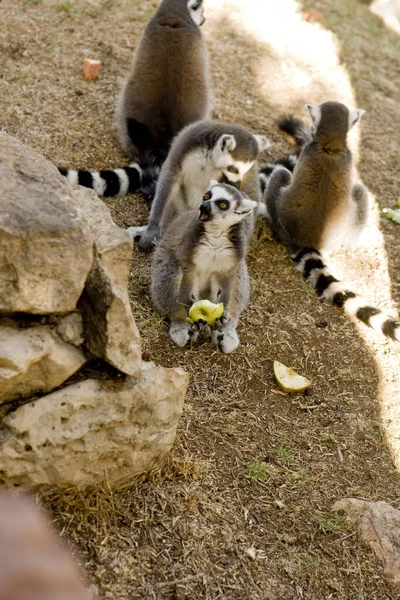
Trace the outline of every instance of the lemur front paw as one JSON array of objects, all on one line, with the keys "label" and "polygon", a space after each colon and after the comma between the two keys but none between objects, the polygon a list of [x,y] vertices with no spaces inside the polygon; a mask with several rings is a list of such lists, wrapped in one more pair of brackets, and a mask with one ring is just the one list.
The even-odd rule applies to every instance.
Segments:
[{"label": "lemur front paw", "polygon": [[223,315],[218,319],[216,319],[215,324],[216,328],[219,330],[220,330],[225,327],[228,324],[229,318],[228,316]]}]

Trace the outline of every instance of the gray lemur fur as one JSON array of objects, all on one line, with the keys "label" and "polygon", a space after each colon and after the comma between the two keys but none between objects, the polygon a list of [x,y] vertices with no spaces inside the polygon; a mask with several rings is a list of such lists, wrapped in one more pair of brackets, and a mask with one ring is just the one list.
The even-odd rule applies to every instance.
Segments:
[{"label": "gray lemur fur", "polygon": [[117,123],[121,145],[132,160],[137,161],[144,171],[147,151],[153,154],[162,161],[168,152],[171,141],[180,130],[188,124],[208,117],[211,107],[210,81],[206,48],[199,28],[204,22],[202,0],[163,0],[156,13],[148,24],[136,50],[130,71],[117,102]]},{"label": "gray lemur fur", "polygon": [[351,153],[347,146],[347,132],[360,118],[365,111],[357,110],[351,111],[339,102],[327,102],[319,106],[306,105],[310,113],[312,121],[312,139],[304,145],[292,175],[285,167],[277,168],[270,177],[265,195],[268,215],[273,231],[291,249],[310,247],[320,250],[330,250],[342,246],[355,246],[367,220],[368,214],[368,193],[362,184],[353,184],[352,161]]},{"label": "gray lemur fur", "polygon": [[[173,142],[170,152],[162,168],[157,185],[156,194],[152,206],[148,225],[143,227],[134,227],[127,229],[133,237],[140,237],[140,246],[144,249],[149,249],[156,245],[163,232],[177,215],[186,210],[197,207],[199,199],[205,192],[210,180],[229,183],[246,194],[259,205],[261,201],[261,193],[258,178],[258,168],[257,159],[260,152],[269,147],[270,143],[265,136],[251,134],[242,127],[214,121],[202,121],[190,125],[180,132]],[[254,216],[252,212],[246,220],[247,234],[249,238],[253,230]]]},{"label": "gray lemur fur", "polygon": [[200,28],[204,21],[202,0],[163,0],[154,16],[149,22],[137,47],[132,65],[117,102],[116,117],[121,145],[132,161],[129,166],[92,172],[59,167],[60,171],[72,185],[79,184],[92,189],[100,196],[121,196],[141,190],[150,203],[154,196],[158,175],[169,150],[172,140],[178,132],[188,124],[209,117],[211,103],[210,82],[207,54]]},{"label": "gray lemur fur", "polygon": [[154,304],[171,322],[169,332],[172,339],[178,346],[184,346],[190,339],[194,341],[198,336],[199,324],[186,322],[188,310],[194,302],[203,299],[216,303],[224,302],[224,316],[218,322],[217,328],[212,331],[212,342],[221,346],[223,353],[229,353],[235,350],[239,343],[236,329],[240,314],[249,302],[249,284],[246,260],[248,241],[245,223],[246,216],[256,208],[256,203],[232,186],[212,181],[199,209],[187,211],[178,215],[165,232],[155,252],[153,266],[151,293]]},{"label": "gray lemur fur", "polygon": [[[352,158],[346,142],[347,132],[360,118],[365,111],[351,110],[337,102],[327,102],[319,106],[306,105],[310,113],[312,121],[311,138],[303,147],[293,173],[282,167],[275,169],[267,183],[266,200],[270,223],[275,233],[288,247],[297,269],[314,288],[320,297],[340,308],[346,313],[393,340],[400,341],[400,322],[388,316],[349,289],[331,273],[322,256],[321,250],[332,250],[342,246],[349,248],[355,247],[367,221],[369,209],[367,189],[360,184],[353,184],[352,171]],[[300,131],[296,122],[292,121],[292,132]],[[290,124],[290,119],[285,123]]]}]

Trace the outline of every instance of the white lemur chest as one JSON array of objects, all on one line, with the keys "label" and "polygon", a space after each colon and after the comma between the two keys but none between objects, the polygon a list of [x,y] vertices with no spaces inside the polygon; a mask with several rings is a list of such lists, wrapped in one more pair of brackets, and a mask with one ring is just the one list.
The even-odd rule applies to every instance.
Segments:
[{"label": "white lemur chest", "polygon": [[193,257],[194,274],[195,286],[199,292],[209,288],[218,278],[218,274],[225,274],[233,271],[237,265],[238,259],[234,248],[231,241],[227,238],[219,236],[209,236],[200,242],[198,247]]},{"label": "white lemur chest", "polygon": [[181,182],[182,190],[187,208],[198,208],[202,201],[203,196],[207,190],[211,180],[220,180],[222,175],[222,171],[215,168],[207,157],[207,150],[203,149],[199,149],[188,154],[182,162],[181,171]]}]

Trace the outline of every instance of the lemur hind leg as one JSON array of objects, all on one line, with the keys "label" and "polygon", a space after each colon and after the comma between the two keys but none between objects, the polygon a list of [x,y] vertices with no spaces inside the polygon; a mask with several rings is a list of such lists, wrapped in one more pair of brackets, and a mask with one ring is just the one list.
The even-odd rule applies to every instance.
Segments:
[{"label": "lemur hind leg", "polygon": [[349,234],[347,243],[345,244],[349,249],[353,249],[357,247],[361,235],[367,224],[369,213],[369,206],[368,193],[365,187],[361,184],[355,184],[352,188],[351,196],[353,201],[355,204],[355,213],[353,222]]},{"label": "lemur hind leg", "polygon": [[265,200],[269,221],[274,234],[283,241],[285,241],[285,233],[280,225],[279,212],[279,204],[281,197],[281,188],[289,185],[293,176],[290,171],[284,167],[280,167],[275,170],[270,177],[265,195]]},{"label": "lemur hind leg", "polygon": [[194,324],[184,321],[171,321],[169,330],[169,334],[173,342],[180,347],[184,347],[189,341],[194,342],[196,341],[199,334],[199,328]]},{"label": "lemur hind leg", "polygon": [[212,343],[219,345],[223,353],[231,353],[237,348],[240,342],[236,329],[240,314],[247,305],[249,300],[250,292],[249,285],[249,281],[246,263],[243,261],[240,266],[239,272],[234,275],[231,282],[229,299],[225,305],[225,313],[221,319],[217,322],[217,327],[212,333]]}]

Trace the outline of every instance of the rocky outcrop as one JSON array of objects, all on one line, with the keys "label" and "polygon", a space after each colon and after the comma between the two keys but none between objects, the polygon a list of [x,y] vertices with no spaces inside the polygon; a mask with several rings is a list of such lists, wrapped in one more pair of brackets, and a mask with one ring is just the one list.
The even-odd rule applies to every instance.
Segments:
[{"label": "rocky outcrop", "polygon": [[4,423],[7,433],[0,455],[0,472],[6,473],[6,483],[33,486],[48,484],[64,487],[74,485],[82,486],[107,480],[111,484],[146,470],[160,463],[173,444],[177,423],[182,411],[188,376],[182,369],[167,369],[147,364],[139,378],[127,378],[123,381],[86,380],[72,385],[43,397],[39,400],[22,406],[6,418]]},{"label": "rocky outcrop", "polygon": [[0,323],[0,404],[19,398],[29,397],[38,393],[45,393],[59,386],[73,374],[80,369],[86,361],[86,357],[81,350],[64,342],[56,336],[49,326],[35,326],[23,329],[19,329],[15,323],[9,319],[2,319]]},{"label": "rocky outcrop", "polygon": [[84,332],[85,344],[92,353],[105,360],[124,373],[133,376],[139,373],[141,368],[141,355],[140,336],[132,315],[127,291],[129,279],[133,240],[127,231],[116,226],[111,217],[109,210],[93,191],[86,188],[79,188],[76,193],[77,200],[84,216],[95,236],[94,262],[86,283],[84,292],[80,300],[79,306],[84,318]]},{"label": "rocky outcrop", "polygon": [[17,140],[0,131],[0,313],[60,314],[73,311],[80,296],[93,261],[93,236],[86,222],[82,219],[72,190],[54,166],[33,150],[24,146]]},{"label": "rocky outcrop", "polygon": [[[115,225],[107,207],[92,190],[78,187],[73,190],[52,164],[10,136],[0,133],[0,481],[6,485],[43,486],[86,486],[107,480],[111,484],[149,469],[160,463],[173,444],[189,377],[182,371],[142,364],[140,337],[130,307],[128,289],[133,241],[129,234]],[[81,370],[72,383],[68,379],[96,356],[87,372]],[[101,361],[105,361],[121,372],[117,373]]]},{"label": "rocky outcrop", "polygon": [[353,498],[345,498],[333,504],[333,510],[346,512],[352,521],[356,523],[360,531],[362,537],[372,548],[384,565],[384,573],[395,585],[400,585],[400,511],[395,509],[384,501],[370,502]]}]

